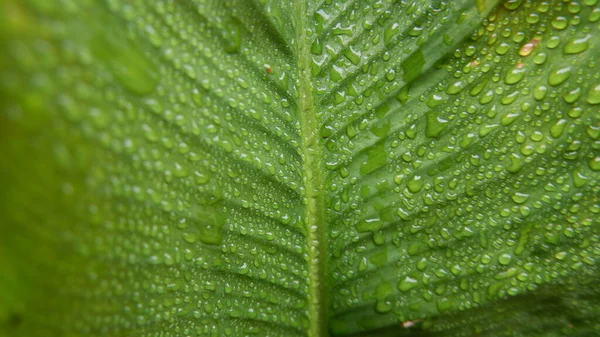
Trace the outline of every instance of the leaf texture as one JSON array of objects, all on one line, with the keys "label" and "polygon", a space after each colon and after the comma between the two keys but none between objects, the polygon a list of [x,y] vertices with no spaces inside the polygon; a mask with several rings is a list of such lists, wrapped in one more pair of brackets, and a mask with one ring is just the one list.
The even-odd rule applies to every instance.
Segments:
[{"label": "leaf texture", "polygon": [[598,290],[600,247],[600,74],[599,65],[600,1],[456,0],[285,1],[281,0],[183,1],[5,0],[0,3],[0,117],[0,336],[592,336],[600,333],[600,294]]}]

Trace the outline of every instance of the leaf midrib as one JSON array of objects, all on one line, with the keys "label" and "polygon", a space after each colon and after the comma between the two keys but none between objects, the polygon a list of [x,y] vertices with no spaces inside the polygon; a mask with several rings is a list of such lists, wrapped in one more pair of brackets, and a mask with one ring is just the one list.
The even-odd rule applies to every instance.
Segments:
[{"label": "leaf midrib", "polygon": [[309,287],[309,337],[323,337],[328,335],[327,320],[327,292],[326,273],[327,263],[325,205],[323,192],[322,161],[322,151],[319,140],[319,130],[312,90],[310,66],[311,62],[309,46],[306,34],[306,1],[298,1],[295,8],[296,40],[296,55],[299,83],[299,106],[301,129],[303,168],[303,182],[305,190],[305,223],[307,235],[307,248]]}]

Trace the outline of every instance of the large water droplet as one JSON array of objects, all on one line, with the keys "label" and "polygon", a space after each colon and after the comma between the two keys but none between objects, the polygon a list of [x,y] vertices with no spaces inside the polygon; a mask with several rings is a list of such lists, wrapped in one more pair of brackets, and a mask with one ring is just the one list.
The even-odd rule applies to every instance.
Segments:
[{"label": "large water droplet", "polygon": [[515,203],[520,204],[524,203],[528,200],[529,196],[529,194],[522,193],[520,192],[516,192],[512,197],[512,199]]},{"label": "large water droplet", "polygon": [[526,72],[527,68],[521,65],[519,65],[509,71],[506,75],[504,81],[507,84],[513,84],[517,83],[522,80]]},{"label": "large water droplet", "polygon": [[389,312],[391,309],[391,305],[385,298],[393,292],[392,286],[387,283],[383,282],[378,285],[375,291],[376,302],[375,311],[382,314]]},{"label": "large water droplet", "polygon": [[449,121],[441,117],[434,111],[430,111],[426,113],[426,133],[427,137],[434,138],[438,139],[440,135],[448,126]]},{"label": "large water droplet", "polygon": [[596,85],[591,87],[590,88],[587,94],[586,101],[588,103],[594,105],[600,104],[600,83]]},{"label": "large water droplet", "polygon": [[564,49],[564,53],[567,54],[577,54],[582,52],[588,49],[589,45],[589,41],[593,35],[589,34],[588,34],[584,37],[575,37],[571,39],[565,44]]},{"label": "large water droplet", "polygon": [[566,65],[568,66],[563,66],[555,70],[550,72],[548,76],[548,83],[553,86],[556,86],[561,84],[570,77],[572,68],[570,65]]},{"label": "large water droplet", "polygon": [[405,292],[415,288],[419,286],[419,281],[409,276],[406,276],[403,280],[398,283],[397,287],[399,291]]},{"label": "large water droplet", "polygon": [[509,253],[504,253],[499,256],[498,259],[499,264],[503,265],[507,265],[511,262],[512,258],[512,255],[508,254]]},{"label": "large water droplet", "polygon": [[424,185],[424,181],[422,177],[417,175],[418,176],[414,176],[407,184],[407,188],[408,188],[410,192],[415,193],[419,192],[422,189]]}]

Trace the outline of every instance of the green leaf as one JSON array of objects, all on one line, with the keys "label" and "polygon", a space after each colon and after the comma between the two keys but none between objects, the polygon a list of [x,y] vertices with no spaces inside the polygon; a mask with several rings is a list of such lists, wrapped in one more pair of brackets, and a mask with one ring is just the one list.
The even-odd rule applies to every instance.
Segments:
[{"label": "green leaf", "polygon": [[600,2],[596,0],[566,1],[507,0],[335,1],[242,0],[223,1],[7,0],[0,2],[0,289],[0,336],[588,336],[600,334],[600,216],[600,31]]}]

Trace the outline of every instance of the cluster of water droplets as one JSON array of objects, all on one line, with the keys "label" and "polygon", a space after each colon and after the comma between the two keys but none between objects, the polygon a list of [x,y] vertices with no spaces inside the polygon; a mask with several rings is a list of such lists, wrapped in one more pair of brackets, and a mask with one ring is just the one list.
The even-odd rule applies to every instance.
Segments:
[{"label": "cluster of water droplets", "polygon": [[[480,317],[487,315],[486,304],[538,291],[545,296],[596,276],[600,247],[597,231],[598,198],[600,77],[597,58],[600,11],[598,0],[562,1],[507,0],[497,11],[493,1],[436,1],[325,1],[308,5],[309,18],[299,17],[293,4],[283,1],[175,1],[129,2],[21,1],[9,0],[0,5],[10,15],[1,28],[7,32],[2,74],[3,115],[16,139],[7,157],[23,168],[10,170],[23,194],[15,194],[15,208],[6,215],[21,236],[39,244],[18,261],[57,278],[31,281],[43,290],[28,296],[31,306],[58,304],[31,318],[51,334],[136,334],[142,336],[303,336],[310,322],[305,192],[299,100],[311,95],[324,157],[326,203],[329,259],[326,269],[332,333],[341,334],[413,321],[432,331],[472,325],[470,321],[444,314],[478,308]],[[298,49],[296,25],[305,19],[313,93],[298,92]],[[520,305],[507,299],[501,309]],[[36,159],[22,161],[22,151]],[[440,321],[421,320],[440,315]],[[552,324],[565,324],[560,316]]]},{"label": "cluster of water droplets", "polygon": [[[553,2],[509,1],[489,14],[484,2],[470,12],[460,11],[455,3],[437,5],[402,2],[395,4],[375,1],[365,5],[325,4],[315,10],[315,36],[312,48],[323,140],[327,151],[325,165],[330,170],[325,187],[329,195],[330,269],[333,274],[332,329],[340,334],[474,308],[553,285],[579,282],[595,274],[600,247],[596,232],[599,204],[594,196],[598,191],[598,93],[600,80],[593,36],[598,33],[597,2],[557,1]],[[481,27],[461,42],[461,27],[478,16],[488,15]],[[425,328],[441,331],[451,323],[442,319],[435,328],[430,320],[422,324]],[[372,306],[372,314],[365,314],[364,306]]]},{"label": "cluster of water droplets", "polygon": [[[294,33],[291,21],[270,21],[282,4],[223,3],[207,1],[177,2],[173,1],[127,2],[108,0],[104,2],[71,3],[60,11],[54,2],[46,6],[34,1],[6,3],[17,19],[8,23],[17,38],[8,41],[7,55],[14,69],[3,75],[3,92],[22,92],[8,105],[16,124],[36,128],[52,158],[43,157],[57,172],[56,182],[62,191],[69,210],[58,210],[40,223],[63,239],[60,244],[69,247],[55,264],[73,264],[61,273],[69,277],[57,296],[73,296],[73,308],[55,308],[58,319],[68,315],[74,324],[47,329],[66,329],[88,334],[133,331],[152,337],[156,331],[172,331],[161,335],[236,336],[249,335],[276,336],[302,335],[308,323],[306,308],[307,292],[306,242],[302,214],[302,167],[296,99],[290,75],[296,72],[292,51],[286,43]],[[37,119],[48,124],[41,128],[35,124]],[[9,86],[5,78],[19,79]],[[20,38],[28,30],[32,38]],[[50,206],[56,201],[41,199]]]}]

